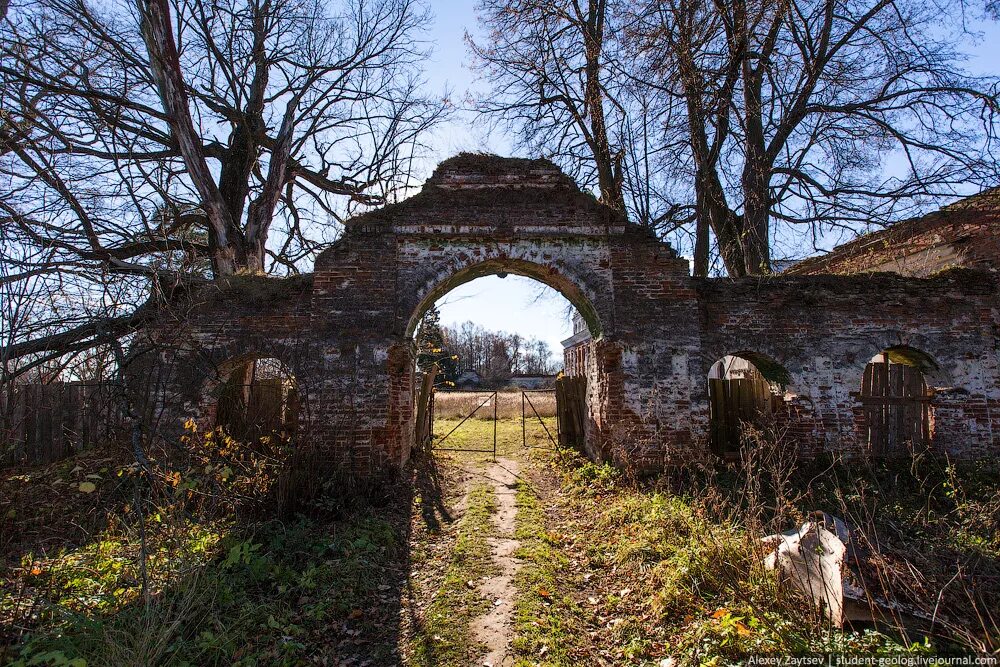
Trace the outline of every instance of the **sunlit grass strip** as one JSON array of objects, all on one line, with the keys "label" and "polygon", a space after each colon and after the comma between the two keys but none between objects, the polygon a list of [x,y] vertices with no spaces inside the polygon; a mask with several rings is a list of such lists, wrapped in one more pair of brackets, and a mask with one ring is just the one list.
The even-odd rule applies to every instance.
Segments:
[{"label": "sunlit grass strip", "polygon": [[[139,599],[141,592],[139,585],[139,545],[137,531],[120,527],[102,534],[92,542],[75,549],[63,549],[54,555],[28,553],[22,557],[20,568],[12,568],[6,577],[0,578],[0,620],[11,605],[20,603],[15,592],[19,579],[25,592],[36,595],[45,590],[46,602],[44,606],[54,625],[72,620],[72,613],[103,613],[114,612]],[[173,521],[165,523],[157,512],[150,518],[148,553],[146,557],[151,594],[156,595],[217,555],[217,545],[232,527],[231,522],[219,521],[204,523],[189,521]]]},{"label": "sunlit grass strip", "polygon": [[558,547],[558,537],[547,531],[544,513],[530,485],[522,481],[518,485],[516,500],[515,538],[521,543],[515,555],[524,561],[515,579],[518,595],[515,609],[513,649],[516,655],[516,665],[535,665],[552,666],[576,664],[567,651],[572,638],[571,624],[578,616],[573,600],[560,589],[560,574],[569,562]]},{"label": "sunlit grass strip", "polygon": [[[540,423],[533,418],[528,420],[523,433],[520,417],[516,419],[500,419],[496,424],[497,438],[497,456],[515,456],[526,451],[521,437],[526,434],[527,446],[538,448],[549,448],[553,446]],[[494,424],[492,420],[469,419],[459,426],[440,446],[444,448],[492,449]],[[435,418],[435,437],[439,439],[460,423],[458,419]],[[548,430],[553,436],[558,432],[555,417],[547,417],[545,423]],[[478,458],[483,458],[483,454],[476,454]]]},{"label": "sunlit grass strip", "polygon": [[491,518],[497,507],[494,489],[486,484],[479,484],[472,488],[468,497],[467,508],[458,526],[458,533],[444,579],[427,611],[424,624],[414,639],[413,664],[421,666],[449,667],[475,664],[473,660],[484,652],[471,635],[470,628],[471,621],[488,610],[490,604],[477,590],[479,580],[497,570],[487,539],[496,532]]},{"label": "sunlit grass strip", "polygon": [[[388,566],[400,556],[404,544],[396,527],[373,509],[363,508],[335,525],[304,519],[291,523],[274,521],[246,526],[235,532],[224,522],[171,521],[170,543],[155,529],[150,541],[153,593],[149,604],[143,605],[135,588],[135,538],[130,535],[108,535],[93,544],[48,561],[37,561],[38,577],[49,576],[52,584],[37,593],[47,595],[44,605],[51,617],[21,645],[4,654],[0,645],[0,664],[14,657],[13,665],[264,664],[303,664],[327,650],[331,628],[345,618],[355,627],[365,628],[370,603],[387,580]],[[380,660],[394,648],[374,643],[369,650]]]}]

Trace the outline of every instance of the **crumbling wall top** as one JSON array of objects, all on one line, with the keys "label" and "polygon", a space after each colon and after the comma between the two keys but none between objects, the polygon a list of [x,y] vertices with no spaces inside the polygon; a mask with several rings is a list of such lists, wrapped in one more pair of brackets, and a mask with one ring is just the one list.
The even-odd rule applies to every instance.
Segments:
[{"label": "crumbling wall top", "polygon": [[463,153],[441,163],[417,195],[348,220],[346,226],[347,236],[394,233],[407,235],[516,237],[561,236],[565,237],[622,234],[628,225],[624,214],[599,202],[593,194],[581,190],[574,181],[549,160],[509,158],[482,154]]},{"label": "crumbling wall top", "polygon": [[439,188],[445,190],[472,190],[486,188],[522,189],[526,188],[578,190],[576,184],[553,163],[546,159],[531,159],[507,158],[493,155],[470,153],[462,153],[441,163],[425,184],[424,188]]}]

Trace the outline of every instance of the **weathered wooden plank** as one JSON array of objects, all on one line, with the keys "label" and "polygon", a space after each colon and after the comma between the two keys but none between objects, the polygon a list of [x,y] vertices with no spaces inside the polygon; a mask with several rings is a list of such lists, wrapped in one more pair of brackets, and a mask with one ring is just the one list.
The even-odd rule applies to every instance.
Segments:
[{"label": "weathered wooden plank", "polygon": [[45,463],[52,462],[94,446],[108,443],[117,432],[120,417],[111,400],[112,394],[105,384],[73,382],[69,383],[30,384],[16,385],[0,398],[5,404],[0,415],[0,461],[5,465],[20,463]]},{"label": "weathered wooden plank", "polygon": [[416,442],[418,446],[423,446],[428,443],[433,433],[433,425],[431,419],[431,403],[433,399],[433,385],[439,369],[437,364],[433,364],[430,370],[423,375],[420,388],[417,395],[416,420]]},{"label": "weathered wooden plank", "polygon": [[863,377],[861,394],[857,398],[861,405],[867,430],[868,443],[872,453],[876,455],[902,455],[910,445],[924,447],[930,444],[931,404],[932,398],[922,374],[917,368],[904,364],[893,363],[883,354],[866,367]]},{"label": "weathered wooden plank", "polygon": [[574,447],[583,447],[585,432],[585,421],[587,413],[586,402],[586,378],[582,376],[563,376],[556,381],[556,412],[561,446]]},{"label": "weathered wooden plank", "polygon": [[718,455],[723,455],[730,450],[728,431],[729,419],[727,413],[727,400],[726,381],[721,379],[709,379],[710,408],[710,434],[714,452]]}]

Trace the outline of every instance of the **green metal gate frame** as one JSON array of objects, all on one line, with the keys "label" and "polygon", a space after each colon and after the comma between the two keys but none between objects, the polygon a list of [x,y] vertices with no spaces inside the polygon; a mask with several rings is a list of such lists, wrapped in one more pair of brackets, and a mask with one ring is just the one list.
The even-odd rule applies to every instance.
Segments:
[{"label": "green metal gate frame", "polygon": [[[522,406],[522,412],[521,416],[522,428],[522,444],[525,448],[542,449],[554,451],[561,457],[561,450],[559,446],[559,432],[558,407],[557,405],[556,432],[556,437],[554,438],[541,417],[531,400],[528,394],[549,393],[556,395],[555,389],[521,390]],[[542,426],[549,440],[552,444],[551,447],[540,445],[528,445],[526,435],[527,407],[530,407],[535,417]]]},{"label": "green metal gate frame", "polygon": [[[433,429],[433,420],[431,435],[432,449],[443,451],[470,452],[475,453],[491,453],[495,461],[496,459],[497,435],[497,407],[498,391],[492,391],[479,405],[462,418],[462,420],[445,435],[438,440],[434,442]],[[493,436],[492,449],[483,449],[452,447],[444,447],[440,445],[491,400],[493,405]],[[435,390],[432,394],[432,406],[430,412],[432,421],[434,416],[433,402],[437,393],[469,393],[467,392]]]}]

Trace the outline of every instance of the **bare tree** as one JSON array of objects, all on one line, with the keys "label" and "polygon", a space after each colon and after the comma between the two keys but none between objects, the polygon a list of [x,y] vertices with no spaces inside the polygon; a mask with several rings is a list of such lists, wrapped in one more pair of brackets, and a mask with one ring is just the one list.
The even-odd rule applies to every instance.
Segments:
[{"label": "bare tree", "polygon": [[779,223],[802,226],[814,237],[836,226],[858,227],[914,213],[930,198],[953,195],[965,185],[995,185],[1000,175],[992,150],[997,110],[997,80],[968,76],[960,70],[961,55],[952,45],[948,13],[937,3],[912,0],[773,0],[729,3],[668,0],[634,6],[628,17],[628,43],[633,46],[634,80],[658,88],[663,105],[680,106],[677,116],[687,121],[666,129],[665,141],[684,135],[690,150],[673,156],[691,168],[699,219],[707,221],[699,236],[701,271],[707,270],[707,227],[711,227],[730,276],[769,272],[772,228]]},{"label": "bare tree", "polygon": [[68,281],[87,296],[83,302],[111,304],[81,315],[78,324],[8,343],[6,355],[14,357],[92,345],[134,329],[153,311],[148,300],[168,297],[174,286],[238,272],[292,272],[338,235],[342,219],[357,209],[381,205],[391,193],[408,184],[409,167],[426,131],[442,118],[445,103],[421,96],[420,63],[427,53],[419,38],[428,14],[415,0],[345,0],[341,4],[310,0],[137,0],[133,6],[77,0],[37,0],[14,7],[0,30],[0,179],[0,220],[8,242],[33,251],[1,257],[13,267],[6,280],[33,280],[42,292],[65,290]]},{"label": "bare tree", "polygon": [[479,5],[481,20],[489,35],[489,43],[479,44],[467,36],[467,41],[477,60],[477,66],[493,86],[494,94],[479,100],[477,108],[484,113],[501,117],[520,133],[525,144],[532,148],[541,148],[571,168],[582,181],[596,183],[602,201],[619,210],[625,211],[622,167],[623,149],[612,133],[619,123],[607,93],[605,57],[607,0],[588,0],[584,4],[573,0],[486,0]]},{"label": "bare tree", "polygon": [[468,320],[455,328],[443,328],[443,339],[449,353],[456,356],[456,374],[472,370],[490,385],[499,386],[505,383],[515,374],[538,375],[550,374],[557,365],[554,361],[552,351],[546,342],[535,338],[526,339],[515,333],[488,330]]},{"label": "bare tree", "polygon": [[[603,114],[612,168],[627,198],[624,207],[640,222],[663,231],[694,221],[695,275],[710,273],[711,236],[730,276],[770,272],[772,248],[779,242],[800,249],[804,241],[814,244],[832,229],[858,230],[918,212],[932,200],[1000,182],[993,141],[997,123],[997,79],[967,76],[960,67],[963,56],[953,45],[964,27],[948,6],[926,0],[767,0],[726,2],[703,0],[620,0],[609,5],[590,3],[587,10],[602,13],[605,39],[587,41],[576,26],[591,15],[572,0],[552,4],[509,0],[488,0],[479,6],[490,44],[472,46],[486,73],[495,77],[494,88],[480,109],[514,125],[539,148],[578,165],[578,174],[607,161],[600,150],[565,150],[576,146],[596,114]],[[596,85],[587,86],[595,58],[600,77]],[[654,188],[649,181],[655,175],[667,181]]]}]

